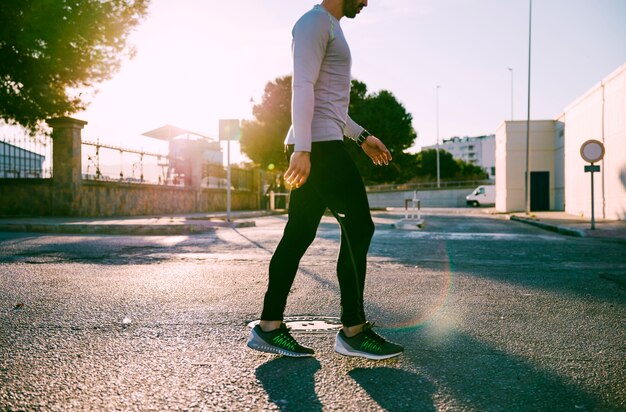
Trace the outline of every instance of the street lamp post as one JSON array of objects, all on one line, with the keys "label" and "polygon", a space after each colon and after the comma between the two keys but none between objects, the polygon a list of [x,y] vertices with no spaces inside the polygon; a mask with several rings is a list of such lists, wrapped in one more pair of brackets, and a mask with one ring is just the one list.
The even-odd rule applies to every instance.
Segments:
[{"label": "street lamp post", "polygon": [[437,177],[437,188],[440,188],[440,165],[439,142],[439,137],[440,139],[439,132],[439,90],[440,86],[438,84],[436,87],[436,135],[437,139],[436,148],[436,155]]},{"label": "street lamp post", "polygon": [[219,119],[219,137],[220,141],[227,140],[227,213],[226,217],[228,222],[232,222],[231,217],[231,176],[230,153],[230,140],[239,140],[240,132],[240,123],[239,119]]},{"label": "street lamp post", "polygon": [[532,21],[532,0],[529,0],[529,35],[528,66],[528,87],[527,110],[526,144],[526,164],[525,187],[525,212],[528,216],[530,213],[530,187],[531,183],[530,168],[530,101],[531,79],[531,43],[532,35],[531,37]]}]

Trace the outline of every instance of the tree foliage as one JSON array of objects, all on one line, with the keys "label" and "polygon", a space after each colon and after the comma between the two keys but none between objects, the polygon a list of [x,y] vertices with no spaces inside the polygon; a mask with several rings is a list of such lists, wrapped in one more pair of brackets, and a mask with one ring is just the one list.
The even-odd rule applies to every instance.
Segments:
[{"label": "tree foliage", "polygon": [[253,106],[253,114],[256,120],[242,122],[242,135],[240,141],[241,151],[262,168],[266,169],[271,166],[279,170],[286,170],[287,164],[284,153],[284,147],[283,143],[291,124],[291,76],[285,76],[268,83],[265,88],[261,103]]},{"label": "tree foliage", "polygon": [[[403,152],[412,146],[417,136],[412,126],[412,117],[390,91],[384,90],[368,95],[367,86],[362,82],[353,79],[349,112],[353,119],[384,142],[392,154],[394,160],[386,167],[373,166],[372,162],[354,142],[346,138],[346,145],[358,168],[366,184],[403,183],[413,181],[429,181],[437,179],[436,165],[437,151],[433,149],[425,150],[415,155]],[[267,84],[261,102],[253,107],[254,120],[244,121],[242,126],[241,149],[252,161],[264,169],[273,168],[284,171],[289,166],[284,154],[283,142],[291,124],[291,76],[283,76]],[[446,180],[479,180],[485,178],[485,172],[478,166],[453,158],[449,152],[440,149],[440,178]]]},{"label": "tree foliage", "polygon": [[[458,159],[454,159],[451,153],[441,149],[439,151],[439,160],[440,178],[443,180],[478,180],[485,179],[486,172],[480,167]],[[436,179],[437,173],[437,149],[427,149],[416,154],[416,167],[413,180],[432,180]]]},{"label": "tree foliage", "polygon": [[0,4],[0,118],[10,124],[19,124],[34,132],[42,120],[51,117],[67,115],[84,109],[87,105],[86,96],[95,90],[95,85],[109,78],[119,69],[121,58],[125,55],[132,56],[133,52],[126,44],[130,33],[147,11],[148,0],[3,0]]},{"label": "tree foliage", "polygon": [[371,133],[383,141],[392,154],[393,160],[388,166],[378,167],[373,165],[371,159],[364,154],[361,148],[354,144],[348,144],[348,149],[356,164],[366,184],[377,184],[401,182],[408,180],[412,175],[415,168],[415,156],[403,152],[412,146],[417,136],[412,125],[412,115],[408,113],[404,107],[391,92],[384,90],[371,94],[367,94],[367,86],[359,81],[353,79],[352,84],[349,113],[356,122],[364,127]]},{"label": "tree foliage", "polygon": [[[382,168],[373,166],[372,162],[354,142],[347,142],[349,150],[367,183],[393,182],[403,178],[403,165],[410,163],[415,157],[402,152],[411,146],[416,136],[411,124],[412,118],[390,92],[384,91],[368,96],[366,85],[353,79],[351,95],[350,116],[358,123],[383,140],[392,153],[394,160],[389,167]],[[281,170],[286,170],[287,162],[284,156],[283,142],[291,124],[291,76],[285,76],[267,84],[261,103],[252,109],[256,120],[244,122],[242,128],[241,149],[250,159],[264,168],[272,165]]]}]

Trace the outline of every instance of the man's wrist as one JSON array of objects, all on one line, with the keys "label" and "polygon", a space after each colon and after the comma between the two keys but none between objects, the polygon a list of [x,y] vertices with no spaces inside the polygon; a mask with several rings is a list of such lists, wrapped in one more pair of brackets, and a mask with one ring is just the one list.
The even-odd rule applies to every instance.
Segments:
[{"label": "man's wrist", "polygon": [[368,137],[372,135],[372,134],[365,129],[363,129],[363,130],[358,137],[357,136],[356,143],[360,146],[362,146],[365,141],[366,141]]}]

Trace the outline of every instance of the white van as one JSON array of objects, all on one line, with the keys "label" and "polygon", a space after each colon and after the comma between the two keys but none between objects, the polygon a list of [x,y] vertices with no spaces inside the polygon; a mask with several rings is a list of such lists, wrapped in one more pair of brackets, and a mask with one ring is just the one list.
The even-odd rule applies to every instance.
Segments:
[{"label": "white van", "polygon": [[495,205],[496,196],[495,185],[481,185],[475,189],[472,193],[466,196],[466,200],[467,204],[474,207],[490,205]]}]

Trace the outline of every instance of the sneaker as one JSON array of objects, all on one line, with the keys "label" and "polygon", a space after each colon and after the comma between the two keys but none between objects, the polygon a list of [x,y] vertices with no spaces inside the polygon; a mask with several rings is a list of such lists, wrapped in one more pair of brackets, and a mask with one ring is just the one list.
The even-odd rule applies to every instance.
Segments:
[{"label": "sneaker", "polygon": [[375,360],[381,360],[391,358],[399,355],[404,351],[404,347],[388,341],[373,331],[373,324],[368,323],[364,324],[363,331],[352,337],[348,337],[344,334],[343,329],[339,331],[336,337],[335,347],[335,351],[343,355],[350,356],[357,356]]},{"label": "sneaker", "polygon": [[314,352],[312,349],[304,347],[297,343],[290,333],[289,330],[283,322],[279,328],[269,332],[264,332],[258,324],[251,330],[249,338],[247,342],[247,346],[253,349],[265,352],[277,354],[290,357],[306,357],[313,356]]}]

